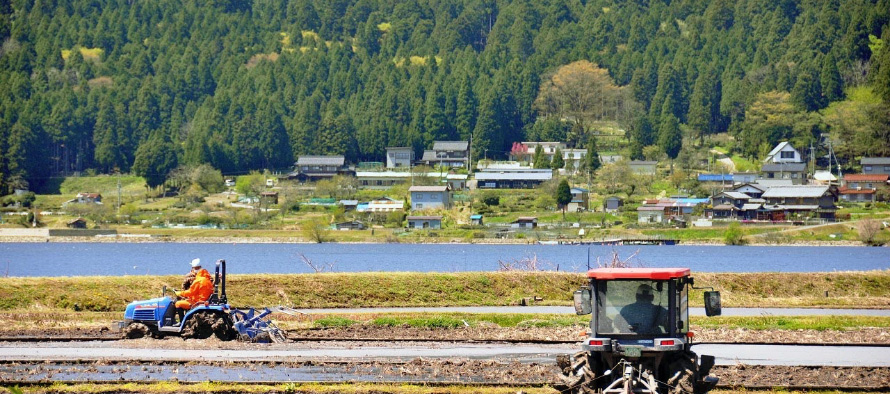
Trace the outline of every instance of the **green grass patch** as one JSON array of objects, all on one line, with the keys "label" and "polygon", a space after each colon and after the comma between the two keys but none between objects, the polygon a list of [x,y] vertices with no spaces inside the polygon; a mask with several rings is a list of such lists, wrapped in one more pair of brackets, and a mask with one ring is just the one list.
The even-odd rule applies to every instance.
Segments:
[{"label": "green grass patch", "polygon": [[327,317],[316,320],[314,323],[317,327],[324,328],[342,328],[351,326],[358,323],[357,321],[342,317],[338,316],[334,316],[330,317]]},{"label": "green grass patch", "polygon": [[737,154],[732,154],[731,158],[736,168],[736,172],[759,172],[762,164],[755,161],[749,160]]},{"label": "green grass patch", "polygon": [[738,317],[691,317],[691,324],[704,328],[720,328],[758,330],[835,330],[839,331],[844,330],[868,328],[890,328],[890,317],[861,316],[766,316]]}]

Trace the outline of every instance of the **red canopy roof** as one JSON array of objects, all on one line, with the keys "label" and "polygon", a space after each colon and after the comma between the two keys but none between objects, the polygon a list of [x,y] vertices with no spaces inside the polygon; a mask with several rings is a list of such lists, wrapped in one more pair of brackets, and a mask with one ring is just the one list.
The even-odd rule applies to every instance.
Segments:
[{"label": "red canopy roof", "polygon": [[588,277],[594,279],[640,279],[663,280],[689,276],[692,271],[688,268],[599,268],[597,269],[592,269],[588,271]]}]

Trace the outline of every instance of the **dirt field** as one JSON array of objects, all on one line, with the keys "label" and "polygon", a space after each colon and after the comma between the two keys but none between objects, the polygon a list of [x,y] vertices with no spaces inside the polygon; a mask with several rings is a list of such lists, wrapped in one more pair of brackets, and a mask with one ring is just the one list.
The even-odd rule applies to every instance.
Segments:
[{"label": "dirt field", "polygon": [[[584,327],[517,327],[507,328],[494,326],[488,327],[469,327],[453,329],[424,329],[420,328],[355,325],[347,328],[304,329],[288,331],[288,337],[295,340],[306,339],[349,339],[386,340],[390,339],[455,340],[494,341],[500,340],[519,341],[580,341],[584,335]],[[695,342],[762,343],[839,343],[890,344],[890,328],[865,328],[841,331],[831,330],[756,330],[713,328],[693,328]],[[80,328],[68,329],[38,329],[3,331],[0,335],[6,338],[23,337],[43,338],[47,339],[71,337],[113,337],[117,335],[106,327],[85,329]]]}]

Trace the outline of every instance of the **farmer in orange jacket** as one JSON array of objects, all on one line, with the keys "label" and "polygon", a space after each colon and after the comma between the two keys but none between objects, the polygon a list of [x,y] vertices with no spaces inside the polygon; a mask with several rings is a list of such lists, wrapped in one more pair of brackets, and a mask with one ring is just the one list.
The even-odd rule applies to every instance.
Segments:
[{"label": "farmer in orange jacket", "polygon": [[192,263],[193,271],[195,271],[195,279],[187,290],[179,291],[174,291],[175,295],[182,298],[175,302],[176,310],[180,323],[184,316],[184,311],[189,309],[194,305],[208,300],[213,291],[213,281],[211,276],[207,270],[200,267],[200,260],[196,259]]}]

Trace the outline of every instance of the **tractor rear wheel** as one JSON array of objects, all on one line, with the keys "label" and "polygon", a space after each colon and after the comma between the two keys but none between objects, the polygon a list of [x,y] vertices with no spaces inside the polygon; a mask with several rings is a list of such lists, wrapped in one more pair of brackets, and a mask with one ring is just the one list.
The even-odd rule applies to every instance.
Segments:
[{"label": "tractor rear wheel", "polygon": [[124,337],[128,339],[136,339],[146,337],[152,335],[152,331],[146,324],[138,322],[132,322],[124,328],[123,333]]},{"label": "tractor rear wheel", "polygon": [[229,317],[223,313],[208,311],[199,311],[190,316],[184,325],[181,334],[182,337],[188,339],[205,339],[214,335],[221,340],[228,341],[236,338],[237,334]]},{"label": "tractor rear wheel", "polygon": [[674,356],[669,365],[669,376],[671,377],[668,382],[669,388],[669,392],[673,394],[688,393],[690,394],[695,393],[695,383],[698,378],[698,366],[696,362],[697,357],[695,353],[686,351],[678,354]]},{"label": "tractor rear wheel", "polygon": [[562,370],[561,383],[553,386],[562,393],[581,394],[595,393],[598,391],[593,387],[589,386],[596,376],[596,368],[595,361],[591,360],[588,352],[581,351],[571,356],[563,355],[557,357],[557,365]]}]

